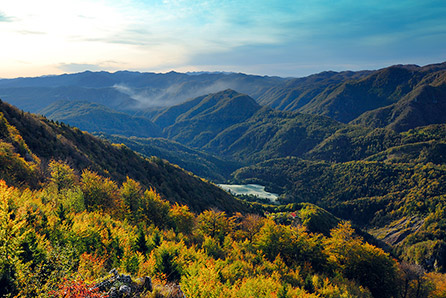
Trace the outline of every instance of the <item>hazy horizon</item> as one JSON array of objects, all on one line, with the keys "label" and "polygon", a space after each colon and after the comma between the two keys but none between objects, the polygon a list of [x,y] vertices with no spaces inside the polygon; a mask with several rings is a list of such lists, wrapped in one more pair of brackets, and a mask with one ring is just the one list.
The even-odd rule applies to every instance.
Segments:
[{"label": "hazy horizon", "polygon": [[31,78],[42,77],[49,77],[54,76],[76,74],[86,72],[106,72],[110,73],[127,72],[143,73],[166,74],[173,72],[189,75],[195,75],[207,73],[212,74],[212,73],[235,74],[241,74],[257,76],[275,77],[284,78],[299,78],[314,75],[322,72],[333,71],[337,72],[350,71],[373,71],[392,66],[397,65],[416,65],[420,67],[429,65],[434,64],[446,63],[446,59],[445,61],[440,61],[434,62],[427,64],[418,64],[410,63],[385,65],[379,68],[359,69],[355,70],[351,69],[336,70],[328,69],[319,71],[298,76],[288,76],[272,75],[256,73],[251,73],[231,71],[217,71],[219,70],[211,71],[204,70],[192,71],[178,71],[174,69],[163,71],[155,71],[145,70],[147,71],[135,70],[121,69],[109,71],[110,70],[93,70],[87,69],[76,71],[51,74],[46,74],[31,76],[3,77],[0,77],[0,80],[5,79]]},{"label": "hazy horizon", "polygon": [[334,2],[329,0],[307,1],[233,1],[137,0],[118,1],[114,0],[43,1],[17,0],[3,2],[0,11],[0,31],[3,45],[0,57],[0,78],[29,77],[81,72],[86,70],[115,72],[121,70],[162,73],[171,71],[184,72],[216,71],[287,77],[300,77],[324,71],[364,70],[377,69],[396,64],[412,64],[425,65],[445,61],[446,37],[446,2],[438,0],[418,1],[360,1],[342,0]]}]

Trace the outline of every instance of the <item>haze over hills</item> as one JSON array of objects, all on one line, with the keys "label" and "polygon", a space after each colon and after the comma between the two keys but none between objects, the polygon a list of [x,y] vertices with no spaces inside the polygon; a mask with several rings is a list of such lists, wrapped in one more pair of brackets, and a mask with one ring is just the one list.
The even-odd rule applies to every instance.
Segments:
[{"label": "haze over hills", "polygon": [[[387,296],[397,292],[395,286],[403,282],[397,262],[389,254],[365,241],[357,233],[365,235],[323,209],[308,203],[289,204],[285,206],[254,204],[238,200],[217,187],[158,158],[143,159],[123,145],[111,145],[75,128],[21,111],[4,102],[0,102],[0,249],[0,295],[34,296],[98,296],[117,292],[115,285],[131,293],[131,297],[185,297],[208,296],[213,293],[238,297],[272,297],[278,291],[291,297],[324,293],[328,289],[348,295],[358,293],[365,298]],[[331,258],[342,247],[349,246],[358,254],[346,256],[355,263],[343,270],[343,264]],[[317,280],[323,274],[326,286],[305,290],[304,278]],[[363,277],[357,281],[365,270],[376,272],[373,279]],[[240,267],[253,267],[255,273],[243,270],[243,281],[239,279]],[[135,275],[156,276],[152,281],[150,277],[135,281]],[[211,277],[213,286],[205,285],[201,279]],[[221,261],[226,269],[215,268]],[[302,266],[308,267],[304,273],[299,270]],[[434,283],[435,275],[427,280]],[[374,242],[372,237],[367,237],[368,242]]]},{"label": "haze over hills", "polygon": [[126,111],[130,110],[171,106],[185,101],[194,97],[231,88],[249,94],[254,97],[258,97],[266,89],[285,80],[277,77],[266,77],[232,73],[203,73],[194,75],[172,72],[162,74],[121,71],[115,73],[86,71],[81,73],[31,78],[4,79],[0,80],[0,98],[27,111],[36,112],[48,105],[59,100],[82,101],[89,101],[101,104],[111,108]]},{"label": "haze over hills", "polygon": [[37,113],[44,115],[49,118],[56,121],[60,121],[90,132],[103,132],[109,134],[116,134],[141,137],[157,137],[161,135],[161,131],[158,126],[148,119],[141,117],[132,116],[125,113],[116,111],[99,104],[86,101],[56,101]]},{"label": "haze over hills", "polygon": [[29,1],[1,1],[0,12],[1,51],[0,84],[0,298],[22,297],[69,298],[446,298],[446,33],[446,0],[403,1],[300,1],[131,0]]},{"label": "haze over hills", "polygon": [[[124,182],[127,176],[141,183],[147,187],[154,187],[166,199],[185,204],[197,211],[215,207],[232,212],[238,209],[245,210],[243,204],[219,188],[203,181],[199,178],[185,171],[158,158],[145,159],[123,145],[112,145],[76,128],[71,128],[63,124],[58,124],[41,117],[25,113],[6,103],[0,102],[0,112],[6,124],[14,126],[17,130],[17,140],[24,143],[20,150],[15,149],[11,151],[18,151],[23,159],[36,162],[38,167],[43,167],[51,160],[60,160],[66,162],[79,172],[88,169],[119,182]],[[35,185],[40,178],[39,173],[37,170],[30,174]],[[202,197],[205,193],[209,193],[209,201]],[[22,170],[13,170],[12,172],[22,173]],[[24,169],[30,168],[27,164],[23,164]]]},{"label": "haze over hills", "polygon": [[[446,73],[446,62],[421,67],[414,65],[397,65],[373,71],[324,72],[306,77],[294,79],[290,78],[265,77],[231,73],[201,73],[192,75],[173,72],[162,74],[121,71],[113,73],[103,72],[87,72],[54,76],[0,80],[0,98],[28,111],[37,112],[57,100],[86,101],[98,103],[114,109],[133,113],[159,122],[164,126],[159,112],[168,107],[183,103],[192,98],[229,89],[248,95],[262,105],[286,111],[297,111],[309,114],[325,115],[344,123],[351,122],[376,127],[388,126],[399,131],[413,128],[409,123],[420,125],[441,123],[442,115],[423,118],[429,108],[437,110],[434,106],[442,105]],[[422,100],[435,95],[436,99],[432,102]],[[159,120],[151,119],[158,114]]]},{"label": "haze over hills", "polygon": [[[133,88],[146,88],[143,78],[155,80],[151,84],[161,89],[180,82],[185,90],[198,90],[223,78],[247,83],[244,94],[238,89],[226,89],[213,93],[207,93],[191,99],[173,97],[166,107],[148,108],[136,105],[134,111],[120,112],[96,103],[58,102],[47,108],[41,106],[41,111],[49,117],[77,125],[88,131],[100,133],[101,137],[125,144],[146,156],[157,156],[173,162],[198,175],[217,182],[259,183],[280,194],[279,204],[311,202],[322,206],[341,218],[351,220],[391,246],[397,256],[422,265],[427,269],[443,271],[446,266],[446,238],[441,231],[445,217],[442,213],[446,191],[444,187],[446,152],[445,136],[446,64],[423,66],[398,65],[374,71],[350,72],[326,72],[299,79],[285,79],[232,74],[205,74],[189,75],[174,73],[159,75],[153,74],[121,73],[135,80]],[[117,73],[83,73],[50,78],[54,80],[80,80],[70,84],[86,84],[93,89],[93,78],[100,82],[98,86],[116,84]],[[36,85],[46,78],[24,79]],[[0,84],[22,84],[21,79]],[[81,80],[86,75],[91,76],[88,84]],[[149,138],[155,131],[158,138]]]}]

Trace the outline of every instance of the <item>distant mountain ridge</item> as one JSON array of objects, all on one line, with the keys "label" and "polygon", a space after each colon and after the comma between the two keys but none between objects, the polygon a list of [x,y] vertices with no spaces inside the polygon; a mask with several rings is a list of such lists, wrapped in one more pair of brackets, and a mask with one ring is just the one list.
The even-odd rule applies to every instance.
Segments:
[{"label": "distant mountain ridge", "polygon": [[[43,171],[50,160],[62,161],[67,163],[74,169],[80,173],[85,169],[90,169],[105,177],[109,177],[120,183],[126,180],[127,176],[146,186],[155,188],[162,197],[172,202],[186,204],[193,210],[200,211],[215,207],[230,212],[247,210],[244,204],[221,189],[167,162],[155,157],[148,159],[144,158],[122,145],[113,145],[80,130],[50,121],[44,117],[26,113],[6,103],[0,101],[0,140],[9,140],[11,133],[4,128],[10,126],[14,127],[15,134],[13,141],[15,149],[10,145],[0,142],[1,147],[6,146],[7,150],[0,151],[0,161],[4,161],[8,166],[0,166],[0,178],[11,165],[10,158],[3,159],[17,150],[20,155],[14,159],[20,171],[15,171],[20,183],[36,184],[36,180],[40,179],[39,169]],[[25,180],[21,177],[30,177]]]},{"label": "distant mountain ridge", "polygon": [[[206,72],[190,74],[171,72],[162,74],[119,71],[114,73],[85,71],[81,73],[31,78],[0,79],[0,98],[28,111],[36,112],[56,101],[62,100],[95,102],[114,109],[133,113],[150,118],[166,107],[178,105],[196,97],[231,89],[249,96],[256,100],[259,104],[286,111],[296,111],[308,114],[325,115],[344,123],[349,122],[376,127],[388,126],[399,131],[415,127],[404,123],[416,121],[418,125],[428,125],[442,122],[443,118],[438,115],[429,121],[430,117],[422,119],[421,115],[429,112],[429,106],[403,104],[418,96],[424,97],[429,96],[428,92],[433,92],[438,99],[444,98],[444,87],[446,75],[446,62],[419,67],[415,65],[396,65],[373,71],[348,71],[338,72],[328,71],[297,79],[249,75],[238,73],[210,73]],[[435,91],[428,91],[431,86]],[[393,120],[399,123],[392,124]]]},{"label": "distant mountain ridge", "polygon": [[148,119],[141,117],[132,116],[121,112],[115,111],[105,106],[95,103],[84,101],[58,101],[37,112],[53,120],[64,122],[89,132],[103,132],[109,134],[114,134],[127,135],[141,137],[157,137],[161,136],[161,131],[158,126]]},{"label": "distant mountain ridge", "polygon": [[[123,143],[147,156],[158,155],[208,179],[240,184],[258,183],[281,195],[279,203],[313,202],[319,204],[343,219],[348,219],[371,231],[394,249],[395,254],[433,270],[446,271],[446,180],[446,106],[446,63],[421,67],[414,65],[397,65],[374,71],[352,72],[326,72],[299,79],[254,78],[237,74],[237,78],[251,81],[250,90],[258,92],[257,98],[236,89],[225,89],[205,94],[164,107],[141,108],[125,113],[86,102],[86,110],[76,106],[76,102],[70,101],[65,110],[62,106],[52,110],[55,116],[59,112],[74,116],[72,120],[91,120],[87,129],[114,133],[100,135],[115,142]],[[172,178],[175,184],[179,176],[171,177],[168,172],[183,173],[178,167],[172,167],[158,158],[150,158],[162,172],[150,171],[150,183],[156,183],[156,188],[173,197],[186,197],[197,210],[210,205],[208,201],[201,204],[199,195],[183,184],[164,185],[165,177]],[[158,128],[162,138],[133,137],[139,128],[134,123],[135,132],[119,126],[119,120],[105,124],[102,129],[95,127],[94,119],[124,119],[128,123],[137,119],[145,119]],[[117,155],[112,154],[106,162],[122,178],[131,166],[112,159]],[[74,129],[77,137],[84,136],[87,144],[93,143],[86,150],[95,156],[109,154],[85,135]],[[57,142],[58,134],[37,131],[48,144]],[[162,83],[167,76],[178,83],[184,76],[175,72],[158,77]],[[23,136],[32,153],[37,141],[24,131]],[[173,90],[171,94],[205,83],[186,81],[182,88]],[[124,92],[141,95],[134,90],[114,86]],[[218,199],[219,205],[229,209],[225,200]],[[88,156],[76,155],[75,160],[85,161]],[[57,145],[57,151],[75,153]],[[193,193],[193,199],[187,196],[189,192]]]},{"label": "distant mountain ridge", "polygon": [[269,106],[276,109],[287,111],[293,111],[299,109],[309,103],[313,98],[322,93],[327,93],[334,89],[337,85],[346,81],[365,77],[373,71],[363,71],[359,72],[347,71],[342,72],[326,71],[320,73],[301,78],[291,79],[271,88],[261,95],[258,100],[260,104]]},{"label": "distant mountain ridge", "polygon": [[35,112],[58,100],[89,101],[102,104],[114,109],[123,110],[139,110],[147,108],[171,106],[202,95],[220,91],[230,88],[248,94],[256,98],[268,88],[286,79],[277,77],[257,76],[238,73],[204,73],[191,75],[172,71],[168,73],[147,73],[124,71],[119,71],[114,73],[85,71],[80,73],[30,78],[0,79],[0,98],[26,111]]},{"label": "distant mountain ridge", "polygon": [[[374,71],[350,72],[325,72],[304,78],[288,81],[273,87],[259,98],[259,102],[283,110],[288,110],[320,115],[325,115],[344,123],[350,122],[375,127],[388,126],[398,131],[410,129],[416,126],[434,124],[444,122],[443,118],[438,115],[431,120],[429,116],[421,120],[419,114],[426,114],[430,112],[428,107],[419,103],[417,107],[413,107],[414,113],[409,113],[406,102],[411,98],[419,96],[430,98],[434,95],[439,103],[446,95],[444,88],[446,77],[446,62],[421,67],[414,65],[396,65]],[[415,126],[401,123],[417,121]],[[391,124],[394,120],[401,124]],[[411,118],[404,121],[405,117]],[[429,91],[436,94],[428,94]],[[443,106],[438,106],[437,110]]]},{"label": "distant mountain ridge", "polygon": [[441,78],[442,82],[436,85],[430,84],[422,84],[414,89],[396,103],[374,110],[366,112],[351,122],[352,123],[370,127],[387,127],[396,131],[406,131],[410,129],[431,124],[440,124],[446,122],[446,71],[444,71]]}]

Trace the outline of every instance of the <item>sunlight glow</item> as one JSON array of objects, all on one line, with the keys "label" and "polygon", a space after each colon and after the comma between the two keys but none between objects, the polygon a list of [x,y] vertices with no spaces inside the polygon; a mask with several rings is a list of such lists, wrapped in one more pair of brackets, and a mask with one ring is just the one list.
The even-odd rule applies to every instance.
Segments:
[{"label": "sunlight glow", "polygon": [[[361,69],[367,65],[386,66],[389,61],[396,63],[417,63],[440,62],[445,59],[442,51],[446,46],[445,3],[437,0],[429,0],[432,4],[410,1],[409,6],[405,1],[399,0],[386,5],[367,0],[360,3],[344,0],[335,3],[325,0],[311,2],[282,0],[275,2],[267,1],[199,0],[195,1],[173,0],[76,0],[57,1],[53,0],[6,0],[0,8],[0,32],[2,39],[0,77],[30,76],[78,71],[82,69],[113,71],[123,69],[147,71],[167,71],[173,69],[210,70],[206,68],[276,75],[301,74],[320,70],[328,64],[330,69],[336,70],[336,65],[356,65]],[[316,65],[308,70],[305,65]],[[434,50],[428,45],[435,44]],[[429,56],[422,54],[429,51]]]}]

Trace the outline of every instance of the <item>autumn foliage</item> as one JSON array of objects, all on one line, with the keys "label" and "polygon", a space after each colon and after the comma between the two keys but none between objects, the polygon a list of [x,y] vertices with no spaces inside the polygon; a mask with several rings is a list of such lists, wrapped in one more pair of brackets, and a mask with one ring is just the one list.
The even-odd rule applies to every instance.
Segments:
[{"label": "autumn foliage", "polygon": [[297,220],[299,212],[304,212],[305,220],[322,213],[308,206],[302,211],[291,209],[287,212],[258,214],[228,214],[215,208],[195,215],[186,205],[170,204],[152,189],[148,188],[129,178],[120,185],[91,171],[85,171],[78,176],[66,163],[51,160],[49,164],[48,179],[39,190],[20,189],[8,186],[4,181],[0,181],[0,295],[13,295],[29,297],[105,297],[105,293],[92,290],[94,284],[106,278],[112,267],[135,276],[152,276],[154,285],[153,292],[142,293],[142,297],[176,297],[179,285],[186,297],[433,297],[443,296],[445,280],[443,275],[422,272],[414,278],[410,271],[387,253],[363,240],[347,222],[342,222],[331,230],[330,234],[311,232]]},{"label": "autumn foliage", "polygon": [[77,281],[70,281],[65,279],[59,286],[58,290],[50,292],[49,295],[56,298],[83,298],[87,297],[92,298],[101,298],[108,297],[107,295],[99,293],[98,289],[93,289],[82,281],[83,280]]}]

